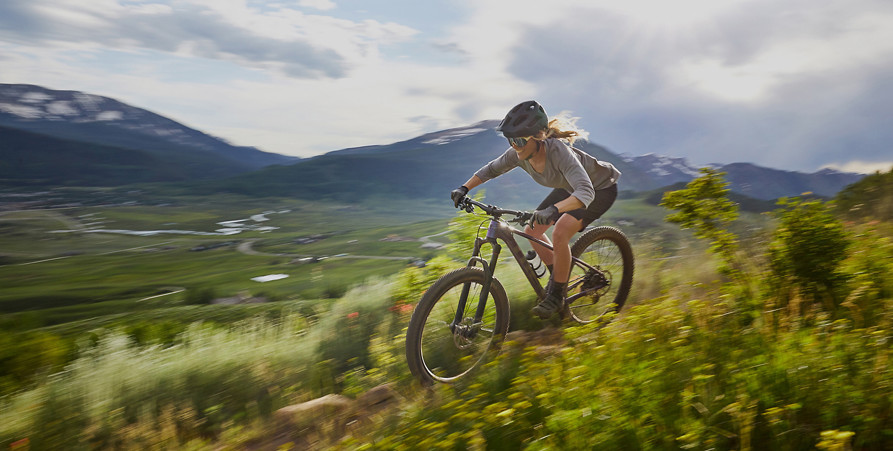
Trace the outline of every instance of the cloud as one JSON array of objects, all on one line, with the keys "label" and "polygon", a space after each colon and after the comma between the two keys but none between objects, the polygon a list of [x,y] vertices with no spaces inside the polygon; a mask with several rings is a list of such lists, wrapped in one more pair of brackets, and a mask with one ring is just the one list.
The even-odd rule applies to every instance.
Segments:
[{"label": "cloud", "polygon": [[616,8],[597,2],[584,6],[556,3],[562,14],[552,14],[548,19],[526,20],[524,11],[511,20],[514,26],[502,29],[512,37],[501,36],[508,71],[536,88],[535,96],[549,109],[572,109],[595,139],[616,151],[635,155],[652,152],[690,157],[696,164],[742,161],[811,171],[843,152],[867,161],[878,160],[893,136],[885,122],[890,118],[890,62],[893,51],[893,10],[874,1],[834,1],[818,3],[801,1],[737,3],[678,29],[636,16],[631,8]]},{"label": "cloud", "polygon": [[445,128],[502,117],[508,108],[531,97],[542,101],[550,114],[569,109],[594,140],[617,152],[635,155],[652,152],[688,157],[695,164],[741,161],[788,169],[811,170],[830,164],[887,162],[893,133],[887,123],[893,98],[893,4],[884,0],[752,0],[655,2],[650,0],[552,0],[545,6],[541,0],[461,0],[425,3],[425,15],[398,2],[381,6],[348,0],[337,1],[175,0],[8,0],[0,2],[0,55],[3,81],[41,84],[56,89],[75,89],[110,96],[166,115],[236,143],[294,155],[307,156],[344,147],[386,143]]},{"label": "cloud", "polygon": [[312,8],[320,10],[330,10],[335,8],[336,4],[330,0],[300,0],[298,3],[300,6]]},{"label": "cloud", "polygon": [[[353,68],[370,58],[377,58],[377,47],[408,39],[417,32],[413,29],[392,23],[382,23],[370,20],[359,22],[305,14],[293,9],[281,8],[270,11],[253,10],[244,0],[211,1],[203,0],[185,0],[170,4],[127,4],[114,0],[79,2],[68,0],[14,0],[0,5],[0,39],[25,45],[63,46],[79,43],[87,48],[129,50],[147,49],[190,56],[228,61],[248,67],[278,71],[294,78],[341,78],[347,76]],[[314,2],[315,7],[326,7],[326,3]]]}]

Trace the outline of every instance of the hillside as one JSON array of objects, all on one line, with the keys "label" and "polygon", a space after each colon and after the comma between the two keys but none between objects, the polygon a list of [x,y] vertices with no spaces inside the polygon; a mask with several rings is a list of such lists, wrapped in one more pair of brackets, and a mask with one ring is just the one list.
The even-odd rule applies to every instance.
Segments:
[{"label": "hillside", "polygon": [[759,199],[770,200],[775,198],[796,196],[808,192],[827,197],[832,197],[843,188],[863,178],[863,174],[844,173],[828,169],[824,169],[815,173],[810,174],[766,168],[747,163],[733,163],[719,167],[720,170],[727,173],[726,177],[731,189],[735,192]]},{"label": "hillside", "polygon": [[[755,213],[760,213],[772,211],[777,208],[776,202],[769,200],[758,199],[734,192],[729,192],[728,199],[737,204],[740,211]],[[685,188],[688,182],[678,182],[671,185],[658,189],[640,193],[640,195],[647,204],[655,206],[660,205],[666,192],[680,190]]]},{"label": "hillside", "polygon": [[[505,139],[495,131],[496,121],[485,121],[470,126],[432,133],[397,143],[338,150],[288,166],[275,166],[227,179],[191,184],[187,188],[193,192],[230,192],[255,196],[291,196],[310,199],[325,198],[348,202],[389,197],[443,200],[448,192],[466,180],[480,167],[506,150]],[[775,198],[798,195],[807,191],[831,198],[842,188],[862,178],[862,174],[851,174],[825,170],[812,174],[778,170],[745,163],[736,163],[717,167],[727,173],[730,189],[750,205],[746,199],[754,199],[753,208],[764,210]],[[575,146],[599,159],[611,162],[622,172],[620,190],[646,192],[675,184],[688,182],[697,175],[698,169],[689,165],[684,159],[652,155],[632,158],[620,156],[601,146],[581,139]],[[542,199],[549,190],[532,182],[523,171],[516,170],[482,186],[487,192],[488,199],[507,207],[528,208]]]},{"label": "hillside", "polygon": [[[135,162],[141,160],[140,152],[176,164],[198,165],[207,168],[206,176],[199,170],[186,169],[190,176],[215,177],[251,171],[268,165],[293,163],[301,159],[262,151],[252,147],[235,146],[165,117],[106,97],[74,91],[53,90],[34,85],[14,84],[0,84],[0,127],[4,127],[2,138],[6,141],[22,139],[6,137],[10,130],[26,131],[58,140],[104,146],[106,154],[109,148],[118,148],[125,152],[135,152],[135,157],[118,157]],[[5,148],[23,154],[43,146],[36,137],[30,137],[27,147]],[[54,160],[45,160],[46,167],[41,170],[50,173],[55,165]],[[58,141],[49,141],[46,146],[58,148]],[[66,172],[67,168],[59,167],[59,171]],[[169,180],[163,176],[159,181]],[[105,164],[96,160],[97,165]]]},{"label": "hillside", "polygon": [[871,219],[886,221],[893,221],[893,167],[891,170],[885,173],[879,172],[868,176],[858,182],[847,187],[839,193],[836,198],[838,211],[848,218]]},{"label": "hillside", "polygon": [[[372,146],[336,151],[289,166],[276,166],[224,180],[206,182],[189,186],[191,191],[206,192],[221,191],[252,195],[294,196],[300,198],[328,198],[346,201],[374,198],[405,197],[440,200],[448,198],[448,192],[466,181],[477,169],[506,150],[505,139],[495,132],[496,121],[486,121],[467,127],[447,130],[384,146]],[[521,171],[513,171],[499,178],[498,183],[484,184],[489,199],[504,205],[527,205],[531,202],[538,202],[549,190],[534,183]],[[606,149],[581,140],[576,146],[597,157],[615,163],[624,174],[624,181],[647,183],[649,177]]]},{"label": "hillside", "polygon": [[0,154],[4,155],[0,163],[0,187],[5,186],[18,188],[28,186],[113,186],[137,183],[182,181],[195,179],[230,176],[245,171],[245,167],[235,162],[208,155],[204,152],[184,152],[161,156],[151,152],[57,138],[0,126]]}]

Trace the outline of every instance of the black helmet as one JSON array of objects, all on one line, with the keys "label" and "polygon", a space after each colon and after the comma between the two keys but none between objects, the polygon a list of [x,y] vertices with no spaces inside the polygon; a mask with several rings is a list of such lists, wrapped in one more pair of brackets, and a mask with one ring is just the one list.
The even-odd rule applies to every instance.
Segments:
[{"label": "black helmet", "polygon": [[548,117],[543,107],[536,101],[531,100],[520,103],[510,110],[497,128],[506,138],[522,137],[531,136],[548,127]]}]

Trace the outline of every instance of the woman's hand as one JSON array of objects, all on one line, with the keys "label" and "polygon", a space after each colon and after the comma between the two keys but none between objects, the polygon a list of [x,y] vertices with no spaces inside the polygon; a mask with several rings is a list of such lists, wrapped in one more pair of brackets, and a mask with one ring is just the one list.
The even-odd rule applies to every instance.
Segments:
[{"label": "woman's hand", "polygon": [[559,212],[558,208],[554,205],[545,208],[540,210],[536,210],[531,218],[530,223],[532,227],[535,223],[540,225],[544,224],[548,224],[555,220]]},{"label": "woman's hand", "polygon": [[467,194],[470,190],[464,184],[458,188],[452,191],[450,195],[455,207],[458,208],[460,202]]}]

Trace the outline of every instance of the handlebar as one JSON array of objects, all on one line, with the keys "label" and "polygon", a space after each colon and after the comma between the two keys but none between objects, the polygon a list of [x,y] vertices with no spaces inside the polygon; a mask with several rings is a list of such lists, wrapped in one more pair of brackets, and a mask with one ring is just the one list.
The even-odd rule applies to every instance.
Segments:
[{"label": "handlebar", "polygon": [[497,219],[504,215],[510,215],[516,217],[508,222],[515,222],[522,225],[527,223],[529,221],[533,214],[529,212],[506,209],[502,209],[496,206],[480,203],[468,197],[466,197],[459,201],[458,208],[470,213],[474,213],[474,207],[478,207],[485,213]]}]

